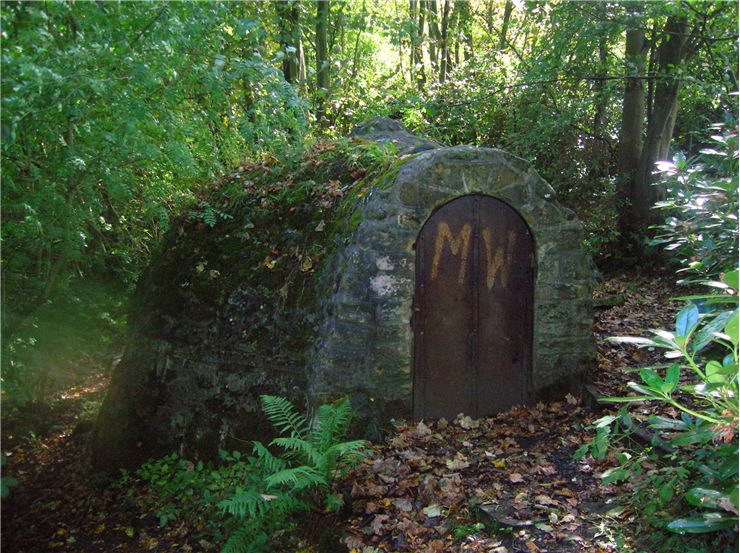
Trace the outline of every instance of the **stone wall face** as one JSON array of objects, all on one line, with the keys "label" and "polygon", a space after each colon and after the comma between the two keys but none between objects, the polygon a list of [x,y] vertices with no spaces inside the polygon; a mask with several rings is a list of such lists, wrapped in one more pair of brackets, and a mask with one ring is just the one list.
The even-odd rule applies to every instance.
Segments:
[{"label": "stone wall face", "polygon": [[543,390],[580,375],[596,357],[591,328],[592,262],[581,246],[584,231],[572,212],[556,204],[554,190],[523,160],[494,149],[460,146],[420,152],[402,166],[392,187],[384,190],[374,189],[361,206],[361,223],[335,261],[336,270],[333,286],[326,301],[317,343],[308,367],[309,394],[316,402],[347,393],[363,419],[372,422],[367,434],[375,435],[373,424],[395,417],[410,418],[412,411],[413,332],[410,324],[415,283],[415,242],[422,226],[436,209],[455,198],[472,193],[486,194],[506,202],[522,216],[534,236],[536,256],[533,362],[532,374],[528,376],[530,401],[535,401]]},{"label": "stone wall face", "polygon": [[[169,232],[139,282],[129,318],[130,330],[124,358],[116,369],[93,436],[93,468],[104,470],[135,466],[150,457],[176,452],[191,458],[214,458],[219,448],[244,447],[245,440],[266,438],[272,430],[260,413],[259,395],[267,393],[315,403],[348,395],[359,414],[357,434],[378,438],[389,419],[412,417],[413,332],[410,324],[415,283],[416,242],[421,228],[436,209],[453,199],[470,194],[485,194],[506,202],[522,216],[534,238],[536,256],[532,374],[528,376],[529,400],[535,401],[545,388],[580,375],[596,356],[591,329],[591,262],[581,247],[582,228],[572,213],[556,204],[554,191],[524,161],[497,150],[464,146],[448,148],[410,134],[391,119],[372,119],[352,135],[368,142],[391,142],[402,163],[394,179],[392,170],[373,184],[346,226],[359,222],[346,239],[333,235],[331,263],[321,269],[322,278],[305,277],[306,300],[288,305],[273,301],[288,284],[283,278],[255,270],[254,263],[261,264],[261,255],[245,264],[245,232],[255,226],[248,210],[212,229],[188,220]],[[294,233],[310,237],[316,222],[306,228],[296,224]],[[284,237],[285,225],[276,221],[270,231]]]}]

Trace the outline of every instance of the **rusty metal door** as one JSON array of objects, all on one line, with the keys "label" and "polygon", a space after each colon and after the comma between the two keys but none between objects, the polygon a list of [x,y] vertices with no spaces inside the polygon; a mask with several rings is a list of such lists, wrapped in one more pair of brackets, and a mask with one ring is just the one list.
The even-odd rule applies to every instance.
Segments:
[{"label": "rusty metal door", "polygon": [[488,196],[475,194],[461,197],[446,204],[433,214],[421,230],[416,245],[416,284],[414,300],[414,366],[413,389],[414,419],[450,417],[462,413],[476,417],[491,415],[524,401],[532,359],[533,299],[534,279],[534,243],[528,227],[516,211],[504,202]]}]

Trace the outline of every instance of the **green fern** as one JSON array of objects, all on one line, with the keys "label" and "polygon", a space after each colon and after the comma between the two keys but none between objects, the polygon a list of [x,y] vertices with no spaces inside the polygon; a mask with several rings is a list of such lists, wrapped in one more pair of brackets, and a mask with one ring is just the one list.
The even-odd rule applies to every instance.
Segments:
[{"label": "green fern", "polygon": [[256,457],[255,460],[255,464],[265,473],[275,473],[285,469],[287,466],[287,462],[283,459],[276,457],[261,443],[257,441],[253,441],[253,452]]},{"label": "green fern", "polygon": [[[335,480],[344,471],[361,460],[365,453],[366,442],[360,440],[341,442],[348,430],[352,415],[349,401],[343,400],[331,405],[320,406],[310,428],[305,417],[299,414],[287,399],[268,395],[261,397],[264,412],[269,421],[283,436],[277,437],[266,448],[261,442],[253,442],[253,457],[249,459],[253,469],[247,482],[229,499],[222,501],[219,505],[223,511],[243,521],[239,529],[229,538],[224,549],[224,553],[247,553],[264,551],[275,546],[274,539],[264,539],[289,524],[293,515],[311,509],[336,510],[342,505],[341,496],[333,490]],[[270,449],[281,449],[281,454],[274,454]]]},{"label": "green fern", "polygon": [[269,544],[270,538],[269,534],[253,521],[248,520],[229,537],[224,546],[222,553],[250,553],[262,551]]},{"label": "green fern", "polygon": [[319,464],[322,454],[310,441],[289,437],[277,438],[272,441],[270,445],[275,445],[280,447],[285,450],[287,457],[296,458],[301,462],[315,465]]},{"label": "green fern", "polygon": [[317,412],[314,424],[311,431],[311,439],[317,446],[320,451],[326,451],[335,441],[343,436],[347,433],[352,416],[352,412],[350,403],[346,398],[333,405],[327,404],[320,406]]},{"label": "green fern", "polygon": [[307,423],[305,418],[295,411],[294,407],[287,399],[279,397],[267,395],[262,395],[260,399],[262,403],[263,411],[271,424],[283,434],[290,432],[291,437],[303,438],[307,431]]},{"label": "green fern", "polygon": [[292,491],[299,491],[314,486],[326,486],[327,482],[323,475],[313,467],[305,466],[300,466],[293,468],[287,469],[271,475],[264,480],[269,488],[273,488],[288,485]]}]

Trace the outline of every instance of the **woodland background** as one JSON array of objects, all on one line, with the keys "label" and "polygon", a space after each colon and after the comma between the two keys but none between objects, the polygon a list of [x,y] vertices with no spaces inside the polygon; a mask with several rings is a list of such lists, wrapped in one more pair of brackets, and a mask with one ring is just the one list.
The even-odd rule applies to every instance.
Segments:
[{"label": "woodland background", "polygon": [[[247,159],[275,159],[325,138],[345,136],[355,125],[379,114],[398,118],[411,129],[447,145],[470,144],[501,148],[529,160],[554,187],[561,202],[576,211],[588,231],[587,245],[602,271],[644,264],[651,254],[649,226],[664,219],[653,207],[670,186],[653,174],[659,160],[665,173],[687,168],[737,126],[737,4],[733,2],[564,2],[414,0],[351,2],[155,3],[113,2],[3,2],[0,8],[2,27],[2,386],[5,405],[42,405],[52,392],[77,379],[93,359],[107,359],[119,349],[125,323],[126,298],[173,216],[184,213],[211,226],[219,224],[219,208],[204,201],[209,185]],[[709,170],[721,173],[723,160]]]},{"label": "woodland background", "polygon": [[[731,1],[599,2],[500,0],[292,0],[279,2],[93,2],[87,1],[0,2],[2,209],[2,451],[3,544],[18,551],[210,551],[223,544],[226,551],[327,551],[322,532],[353,551],[638,551],[737,551],[738,508],[738,136],[738,3]],[[330,205],[337,193],[322,161],[345,154],[352,179],[372,178],[394,152],[354,145],[345,139],[353,127],[375,116],[389,116],[443,145],[468,144],[500,148],[530,161],[585,225],[587,248],[605,277],[593,296],[598,358],[587,377],[591,387],[633,407],[595,413],[570,395],[558,403],[516,408],[493,419],[400,424],[386,443],[342,442],[353,411],[347,402],[322,406],[311,424],[284,399],[262,396],[266,416],[284,436],[247,454],[222,452],[220,463],[185,460],[172,453],[110,483],[89,474],[90,438],[103,394],[124,345],[128,299],[165,233],[184,221],[218,229],[228,219],[221,184],[248,179],[256,217],[249,244],[272,254],[271,208],[309,202]],[[299,195],[278,188],[303,173]],[[682,308],[671,299],[695,293]],[[608,337],[627,333],[617,344]]]}]

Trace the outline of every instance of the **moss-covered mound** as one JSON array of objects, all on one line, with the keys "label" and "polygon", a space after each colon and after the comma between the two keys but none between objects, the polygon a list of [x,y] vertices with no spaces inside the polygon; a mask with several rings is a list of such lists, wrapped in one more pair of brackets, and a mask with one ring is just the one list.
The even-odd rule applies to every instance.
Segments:
[{"label": "moss-covered mound", "polygon": [[[507,349],[510,341],[491,338],[501,362],[488,365],[490,387],[506,400],[495,409],[538,400],[549,387],[577,389],[582,372],[593,360],[591,297],[592,263],[582,248],[583,230],[573,213],[558,204],[553,189],[525,161],[498,150],[466,146],[444,147],[410,134],[394,121],[375,118],[356,130],[353,142],[322,142],[298,154],[246,164],[210,190],[172,226],[142,277],[132,303],[129,341],[100,414],[94,440],[94,466],[103,470],[135,464],[148,457],[174,451],[192,457],[214,457],[219,448],[230,448],[263,435],[267,428],[259,413],[259,395],[269,393],[311,405],[349,396],[358,415],[358,430],[370,438],[382,434],[390,419],[413,417],[412,401],[427,382],[413,371],[418,339],[430,314],[469,316],[470,303],[439,301],[473,281],[446,288],[421,307],[413,302],[418,284],[416,247],[420,230],[443,205],[468,196],[493,198],[515,212],[532,236],[532,250],[523,254],[535,290],[506,286],[502,278],[494,291],[492,280],[485,293],[492,306],[481,325],[491,328],[508,317],[525,317],[532,330],[531,344]],[[437,235],[440,258],[449,267],[467,263],[454,239]],[[471,364],[442,377],[462,390],[481,381],[480,374]],[[490,254],[472,256],[470,274],[493,267]],[[471,352],[471,339],[458,332],[448,347]],[[511,293],[525,303],[508,310],[500,300]],[[475,215],[475,209],[459,211],[459,226]],[[501,240],[512,228],[500,227],[496,238]],[[467,410],[465,401],[453,403],[451,409]]]},{"label": "moss-covered mound", "polygon": [[242,440],[258,438],[266,426],[259,416],[258,397],[265,392],[300,399],[305,389],[304,365],[320,313],[317,300],[323,271],[332,254],[357,223],[356,209],[369,187],[395,175],[399,162],[394,146],[336,141],[317,143],[304,151],[244,164],[221,182],[204,192],[202,199],[173,223],[139,282],[130,308],[128,345],[100,414],[94,441],[94,467],[104,469],[134,465],[149,457],[173,451],[207,457]]}]

